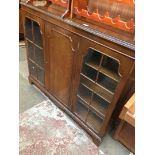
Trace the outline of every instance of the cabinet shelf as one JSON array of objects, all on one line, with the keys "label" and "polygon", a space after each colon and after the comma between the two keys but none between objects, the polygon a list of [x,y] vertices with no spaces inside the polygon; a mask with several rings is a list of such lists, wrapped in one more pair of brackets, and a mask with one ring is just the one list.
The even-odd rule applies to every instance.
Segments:
[{"label": "cabinet shelf", "polygon": [[102,118],[105,117],[106,112],[107,110],[108,105],[109,107],[109,103],[108,103],[97,95],[98,94],[94,94],[93,97],[92,101],[90,106],[94,108],[102,117]]},{"label": "cabinet shelf", "polygon": [[102,54],[90,48],[89,50],[88,48],[88,53],[84,60],[86,65],[87,65],[92,68],[96,70],[98,70],[99,65],[101,60]]},{"label": "cabinet shelf", "polygon": [[108,90],[96,83],[92,80],[88,78],[88,77],[81,73],[81,81],[80,81],[82,85],[83,85],[89,89],[91,91],[93,91],[97,94],[102,98],[108,102],[109,103],[111,103],[113,97],[113,93],[108,91]]},{"label": "cabinet shelf", "polygon": [[[90,71],[88,70],[89,68],[84,66],[85,69],[86,67],[86,71],[89,72],[93,69],[96,71],[100,71],[99,72],[114,80],[117,82],[119,82],[120,78],[119,74],[118,76],[118,71],[119,65],[118,61],[115,60],[96,51],[92,49],[90,49],[89,48],[88,53],[84,60],[85,64],[84,62],[85,65],[90,67],[91,68]],[[95,75],[95,72],[94,73]]]},{"label": "cabinet shelf", "polygon": [[76,115],[83,121],[85,121],[86,117],[88,113],[88,108],[85,107],[87,106],[85,106],[78,100],[77,99],[76,110]]},{"label": "cabinet shelf", "polygon": [[97,72],[96,70],[91,67],[90,67],[86,65],[84,65],[82,69],[82,72],[81,73],[93,81],[95,81],[96,80]]},{"label": "cabinet shelf", "polygon": [[87,108],[91,108],[91,109],[96,111],[97,115],[98,115],[102,118],[104,118],[105,114],[106,114],[107,108],[109,105],[109,103],[104,100],[96,94],[94,93],[92,96],[92,92],[84,86],[82,85],[80,85],[80,87],[79,91],[77,95],[77,97],[83,101],[85,103],[86,103]]},{"label": "cabinet shelf", "polygon": [[39,65],[33,60],[29,58],[27,59],[32,62],[36,65],[36,66],[42,70],[44,70],[44,68]]},{"label": "cabinet shelf", "polygon": [[105,75],[109,77],[117,82],[119,82],[120,78],[119,75],[109,70],[105,67],[100,67],[100,69],[97,63],[98,62],[93,62],[89,61],[91,62],[86,62],[85,64],[90,67],[96,70],[96,71],[99,70],[99,72],[100,72]]},{"label": "cabinet shelf", "polygon": [[103,87],[98,84],[96,84],[97,88],[96,86],[95,91],[98,95],[109,103],[111,103],[113,96],[113,94]]},{"label": "cabinet shelf", "polygon": [[101,73],[99,73],[97,81],[97,85],[98,83],[99,87],[103,87],[102,88],[107,90],[109,93],[114,94],[116,88],[118,83],[110,78]]},{"label": "cabinet shelf", "polygon": [[[81,108],[80,110],[80,114],[78,111],[78,115],[85,123],[85,121],[87,122],[87,126],[88,124],[94,131],[98,132],[101,127],[101,125],[104,119],[105,115],[102,115],[104,114],[98,112],[95,108],[84,101],[83,98],[81,98],[78,94],[78,103],[80,103],[81,104],[79,108]],[[85,110],[82,109],[89,109],[89,112]],[[85,119],[86,117],[86,120]]]},{"label": "cabinet shelf", "polygon": [[78,96],[78,100],[80,100],[80,101],[83,105],[84,106],[92,111],[99,117],[102,119],[104,119],[106,111],[105,109],[100,110],[96,108],[98,108],[98,106],[96,105],[95,107],[94,105],[99,103],[95,102],[97,101],[92,101],[95,103],[89,104],[89,102],[87,102],[87,98],[85,98],[81,97],[78,93],[77,98]]},{"label": "cabinet shelf", "polygon": [[82,73],[80,73],[81,76],[80,83],[84,85],[91,91],[93,91],[93,90],[95,87],[95,81],[92,80],[88,77]]},{"label": "cabinet shelf", "polygon": [[84,85],[80,84],[80,87],[78,92],[79,96],[81,96],[84,100],[86,102],[89,104],[90,100],[91,102],[92,91],[91,91],[86,87]]},{"label": "cabinet shelf", "polygon": [[114,73],[111,71],[110,71],[104,67],[101,67],[99,70],[101,73],[109,77],[117,82],[119,82],[120,78],[118,74]]},{"label": "cabinet shelf", "polygon": [[96,70],[96,72],[99,68],[99,65],[95,62],[93,62],[89,61],[91,62],[86,62],[85,64],[90,67]]},{"label": "cabinet shelf", "polygon": [[88,116],[86,123],[86,124],[90,126],[90,128],[92,128],[97,134],[100,130],[103,122],[103,119],[102,119],[96,115],[95,114],[93,111],[89,111]]}]

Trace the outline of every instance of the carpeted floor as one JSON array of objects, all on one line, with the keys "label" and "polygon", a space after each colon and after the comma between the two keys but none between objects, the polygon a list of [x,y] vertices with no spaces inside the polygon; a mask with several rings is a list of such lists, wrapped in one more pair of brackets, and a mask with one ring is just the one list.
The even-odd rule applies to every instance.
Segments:
[{"label": "carpeted floor", "polygon": [[28,110],[23,113],[20,114],[20,148],[20,155],[100,155],[106,155],[101,151],[100,151],[92,141],[92,139],[77,125],[73,122],[71,122],[67,115],[59,109],[49,100],[45,101],[44,101]]}]

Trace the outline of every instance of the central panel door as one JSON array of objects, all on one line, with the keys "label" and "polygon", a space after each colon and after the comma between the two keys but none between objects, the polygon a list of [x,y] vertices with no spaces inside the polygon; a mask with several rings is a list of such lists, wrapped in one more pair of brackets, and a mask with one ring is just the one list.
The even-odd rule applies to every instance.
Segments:
[{"label": "central panel door", "polygon": [[69,104],[69,100],[71,92],[72,71],[73,65],[73,61],[74,55],[72,45],[72,41],[71,37],[67,34],[68,32],[69,31],[64,32],[64,30],[60,28],[56,27],[55,27],[51,24],[47,24],[46,28],[48,33],[48,50],[47,48],[49,58],[47,58],[48,60],[48,69],[49,67],[48,74],[48,78],[49,76],[48,83],[48,88],[50,93],[54,96],[62,103],[68,107],[70,103]]}]

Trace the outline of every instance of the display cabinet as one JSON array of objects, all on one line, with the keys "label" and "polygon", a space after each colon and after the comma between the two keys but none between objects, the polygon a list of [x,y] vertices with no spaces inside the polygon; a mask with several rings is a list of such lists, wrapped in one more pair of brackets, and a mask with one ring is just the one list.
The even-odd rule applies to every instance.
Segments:
[{"label": "display cabinet", "polygon": [[[32,1],[28,3],[21,2],[23,14],[23,19],[25,31],[25,36],[29,69],[29,81],[34,84],[39,88],[58,106],[62,109],[78,123],[84,129],[89,133],[96,144],[100,144],[106,132],[112,117],[111,117],[118,104],[123,104],[120,99],[125,99],[125,96],[133,85],[130,81],[135,78],[131,75],[134,69],[134,48],[133,31],[119,30],[129,34],[127,35],[121,35],[118,33],[105,28],[108,24],[95,21],[79,15],[75,10],[80,11],[88,9],[88,1],[85,3],[78,1],[52,0],[45,6],[34,6]],[[94,8],[90,9],[94,15]],[[114,29],[120,29],[119,27]]]}]

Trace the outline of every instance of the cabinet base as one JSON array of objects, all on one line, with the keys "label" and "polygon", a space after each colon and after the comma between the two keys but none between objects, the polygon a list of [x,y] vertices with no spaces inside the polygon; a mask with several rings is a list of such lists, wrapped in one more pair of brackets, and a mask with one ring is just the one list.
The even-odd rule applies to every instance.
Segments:
[{"label": "cabinet base", "polygon": [[32,79],[29,75],[28,79],[30,84],[34,84]]},{"label": "cabinet base", "polygon": [[77,123],[89,134],[95,144],[98,146],[101,144],[102,140],[102,138],[100,137],[93,131],[89,128],[88,127],[85,123],[80,120],[77,116],[68,109],[60,102],[52,95],[43,87],[34,79],[30,76],[29,77],[29,83],[31,84],[33,84],[37,87],[50,98],[52,102],[55,102],[53,103],[66,113]]}]

